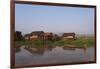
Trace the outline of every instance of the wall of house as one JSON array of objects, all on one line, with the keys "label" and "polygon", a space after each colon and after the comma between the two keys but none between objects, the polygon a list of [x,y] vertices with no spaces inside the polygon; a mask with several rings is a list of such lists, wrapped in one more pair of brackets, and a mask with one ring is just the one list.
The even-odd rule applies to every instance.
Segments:
[{"label": "wall of house", "polygon": [[73,36],[72,36],[67,36],[62,38],[69,38],[67,39],[74,38]]},{"label": "wall of house", "polygon": [[28,38],[30,37],[25,37],[26,40],[30,39]]},{"label": "wall of house", "polygon": [[30,39],[37,39],[39,37],[37,35],[34,35],[30,36]]}]

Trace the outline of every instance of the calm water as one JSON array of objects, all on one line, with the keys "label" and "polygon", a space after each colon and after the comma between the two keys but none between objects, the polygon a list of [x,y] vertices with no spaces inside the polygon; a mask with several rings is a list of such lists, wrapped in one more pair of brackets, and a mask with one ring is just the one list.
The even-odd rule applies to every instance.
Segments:
[{"label": "calm water", "polygon": [[32,64],[36,65],[41,64],[47,64],[62,63],[70,63],[74,62],[72,63],[79,62],[83,62],[94,61],[94,48],[92,47],[85,49],[74,48],[60,47],[55,46],[57,47],[48,46],[50,47],[38,48],[33,48],[35,47],[31,48],[33,47],[25,48],[25,46],[23,46],[21,47],[17,49],[16,48],[15,60],[16,66],[21,65],[28,65]]}]

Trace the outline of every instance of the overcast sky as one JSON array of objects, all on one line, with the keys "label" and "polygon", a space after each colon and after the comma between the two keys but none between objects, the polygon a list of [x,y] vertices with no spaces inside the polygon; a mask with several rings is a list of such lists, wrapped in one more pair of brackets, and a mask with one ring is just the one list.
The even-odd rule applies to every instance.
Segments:
[{"label": "overcast sky", "polygon": [[21,31],[23,35],[24,34],[29,33],[33,31],[40,31],[51,32],[56,33],[71,32],[75,32],[77,34],[93,34],[94,32],[94,8],[85,8],[69,7],[51,6],[35,5],[18,4],[17,4],[15,6],[15,30],[17,31]]}]

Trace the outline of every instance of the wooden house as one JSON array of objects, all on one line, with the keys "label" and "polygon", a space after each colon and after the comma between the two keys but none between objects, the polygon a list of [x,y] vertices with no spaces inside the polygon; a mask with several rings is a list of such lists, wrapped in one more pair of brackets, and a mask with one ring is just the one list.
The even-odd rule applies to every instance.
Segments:
[{"label": "wooden house", "polygon": [[44,32],[42,31],[35,31],[31,33],[30,34],[30,40],[37,39],[42,39],[44,34]]},{"label": "wooden house", "polygon": [[45,40],[52,40],[53,36],[54,35],[50,32],[37,31],[33,31],[35,32],[31,32],[30,34],[26,34],[24,38],[27,40],[32,40],[39,39],[42,40],[40,39]]},{"label": "wooden house", "polygon": [[25,40],[30,40],[30,34],[26,34],[24,37]]},{"label": "wooden house", "polygon": [[64,33],[62,36],[63,39],[74,39],[75,41],[75,33]]},{"label": "wooden house", "polygon": [[52,40],[53,38],[53,33],[49,32],[45,32],[47,33],[44,33],[43,38],[46,40]]}]

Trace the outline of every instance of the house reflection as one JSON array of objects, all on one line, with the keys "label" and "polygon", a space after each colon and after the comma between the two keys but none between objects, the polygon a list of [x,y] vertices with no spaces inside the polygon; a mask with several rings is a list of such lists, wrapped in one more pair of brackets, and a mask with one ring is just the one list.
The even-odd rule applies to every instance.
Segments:
[{"label": "house reflection", "polygon": [[31,53],[32,54],[37,54],[42,55],[46,52],[44,51],[52,51],[53,47],[54,46],[44,46],[46,45],[40,47],[28,46],[27,46],[23,49],[25,49]]}]

